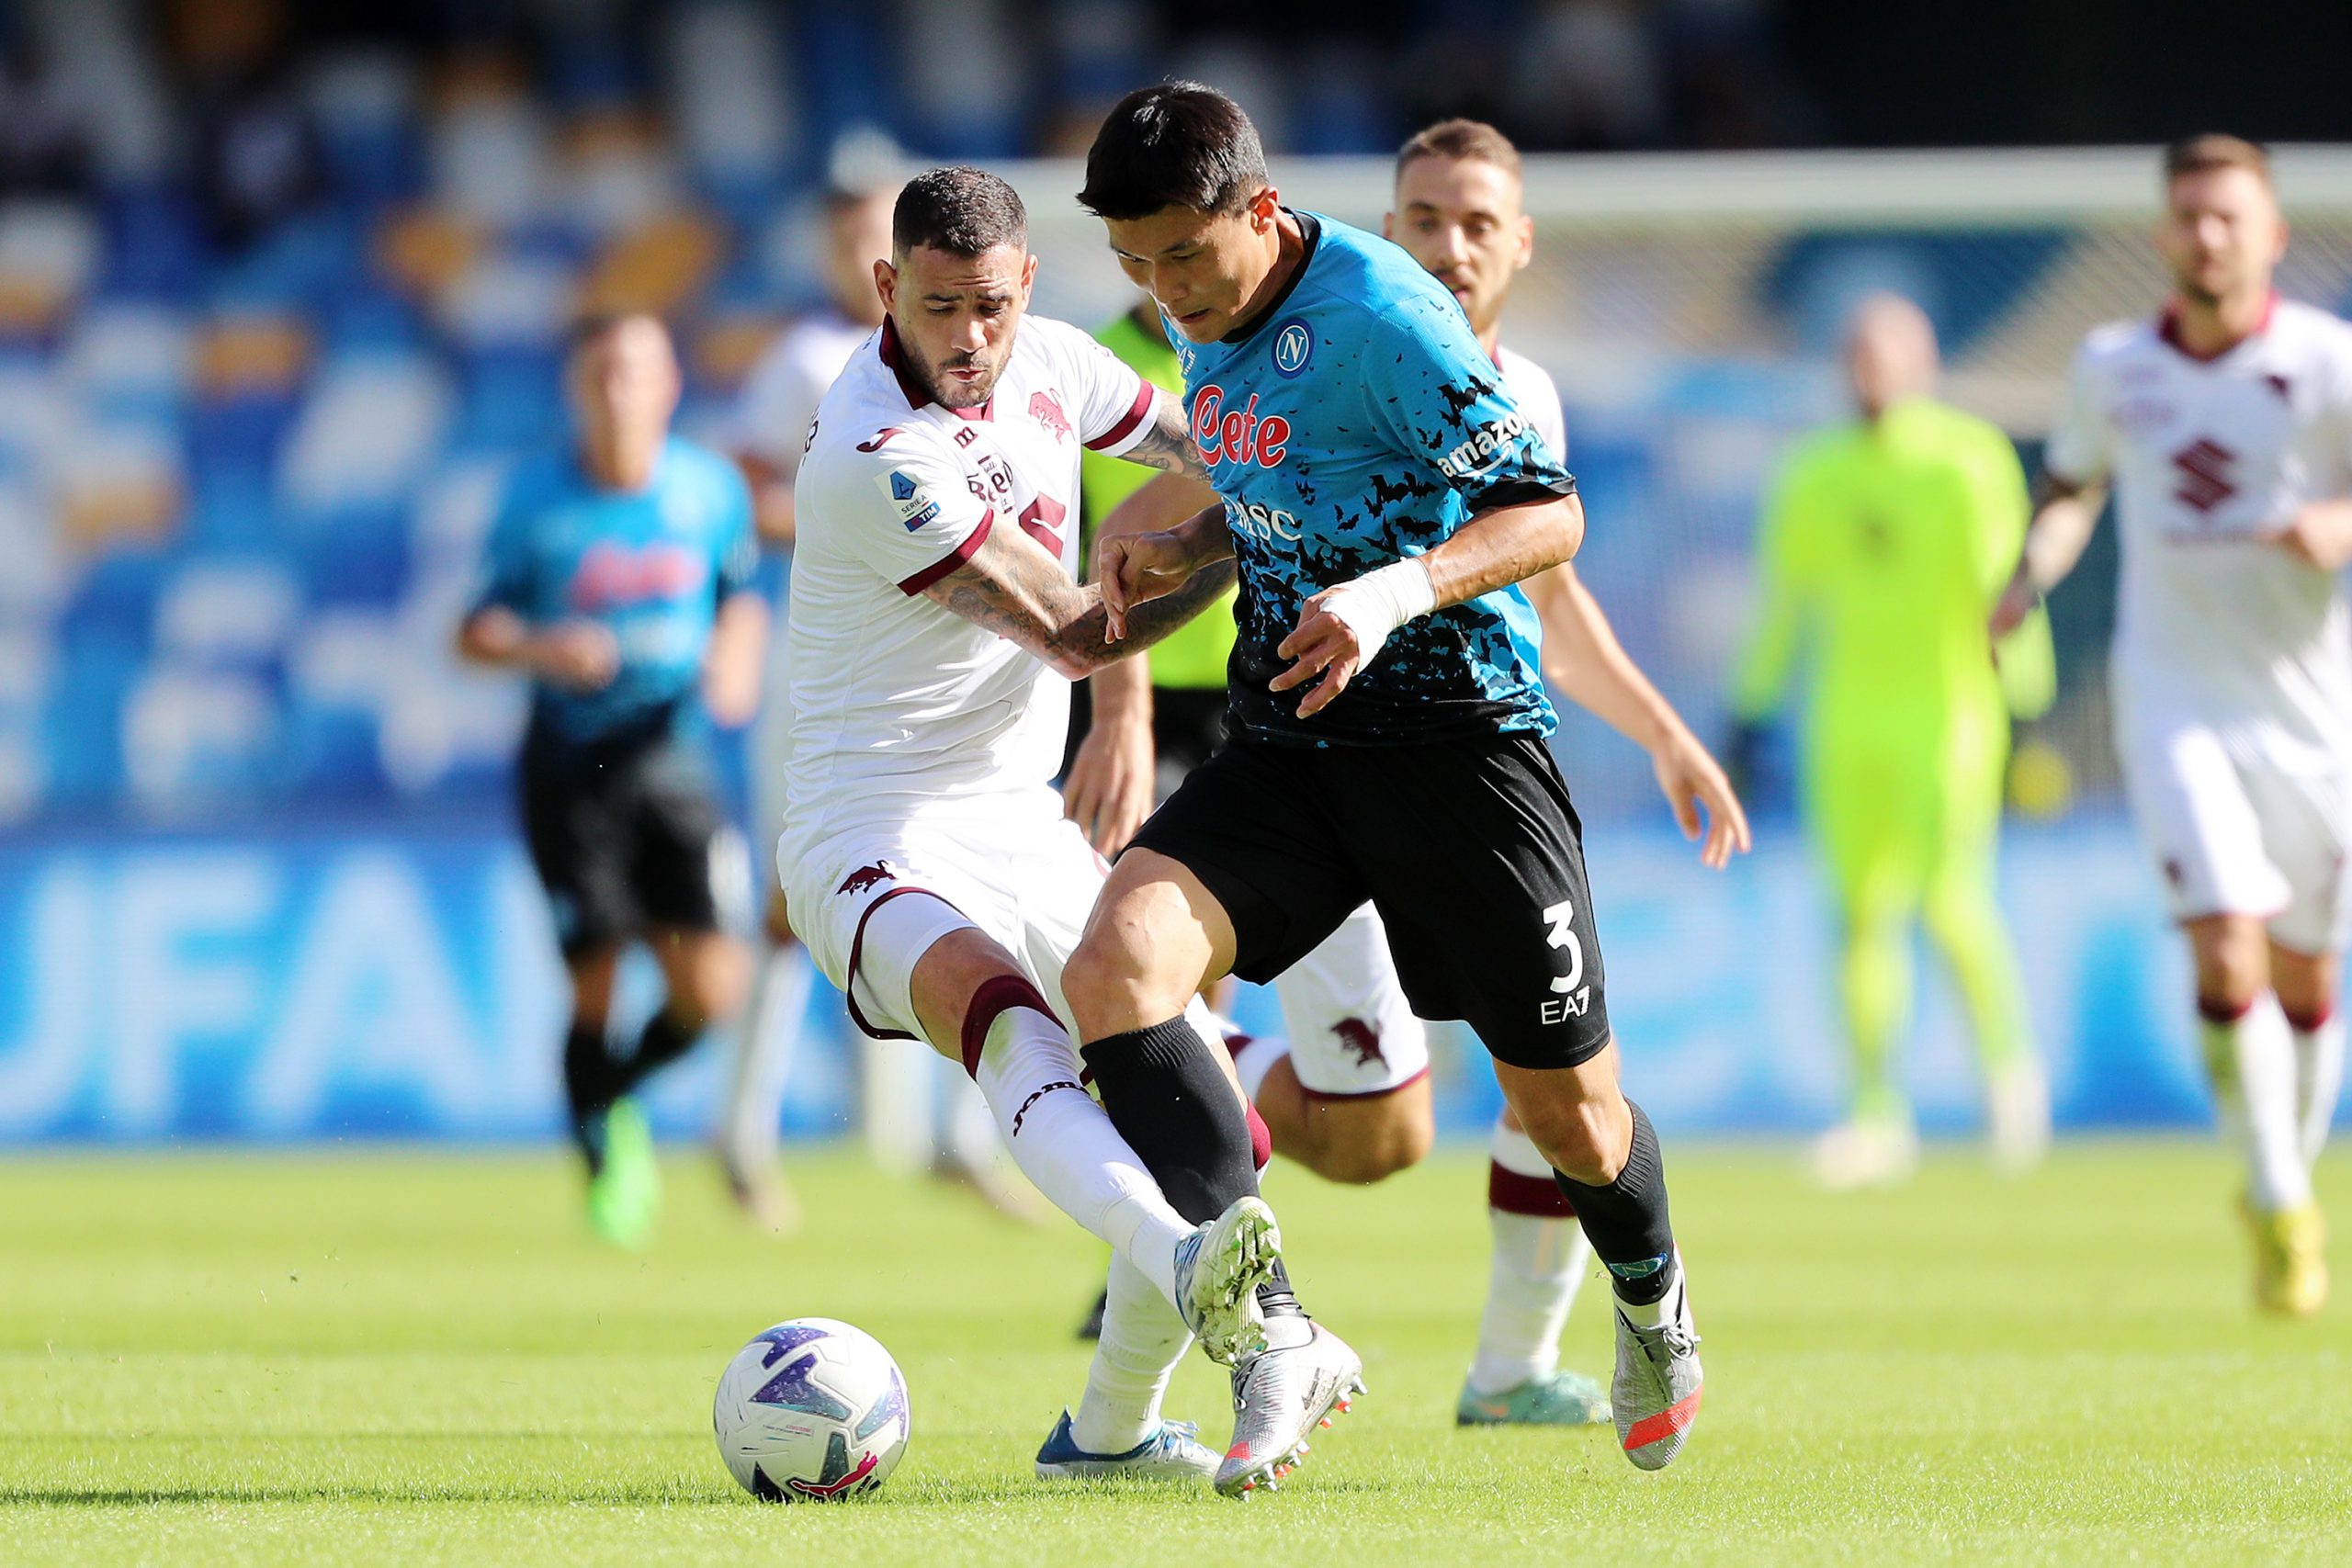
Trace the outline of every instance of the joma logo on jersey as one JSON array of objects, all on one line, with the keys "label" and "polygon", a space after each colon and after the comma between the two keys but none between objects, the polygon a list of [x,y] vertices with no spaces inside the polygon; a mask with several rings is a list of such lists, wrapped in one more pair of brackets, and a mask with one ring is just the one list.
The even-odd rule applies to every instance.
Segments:
[{"label": "joma logo on jersey", "polygon": [[1204,385],[1194,398],[1193,409],[1193,436],[1205,462],[1213,464],[1222,460],[1273,468],[1283,461],[1291,430],[1290,421],[1280,415],[1257,416],[1257,397],[1253,394],[1241,409],[1227,410],[1224,405],[1225,390],[1218,383]]},{"label": "joma logo on jersey", "polygon": [[1523,413],[1515,411],[1505,419],[1481,424],[1470,437],[1446,453],[1440,460],[1439,467],[1448,478],[1460,480],[1478,478],[1496,468],[1531,425]]},{"label": "joma logo on jersey", "polygon": [[2176,499],[2200,513],[2209,513],[2238,491],[2231,474],[2237,454],[2210,438],[2202,438],[2175,454],[2171,459],[2181,478],[2173,493]]}]

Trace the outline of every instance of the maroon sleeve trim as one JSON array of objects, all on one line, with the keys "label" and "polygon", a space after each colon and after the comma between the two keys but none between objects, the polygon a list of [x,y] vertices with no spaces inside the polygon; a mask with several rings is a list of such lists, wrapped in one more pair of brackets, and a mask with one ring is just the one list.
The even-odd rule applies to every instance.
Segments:
[{"label": "maroon sleeve trim", "polygon": [[954,551],[923,570],[899,581],[898,585],[906,595],[913,596],[921,593],[967,562],[980,549],[993,526],[993,509],[984,513],[978,524]]},{"label": "maroon sleeve trim", "polygon": [[1151,413],[1155,405],[1157,388],[1148,380],[1140,384],[1136,399],[1124,416],[1105,434],[1084,442],[1087,448],[1100,452],[1118,445],[1134,433]]}]

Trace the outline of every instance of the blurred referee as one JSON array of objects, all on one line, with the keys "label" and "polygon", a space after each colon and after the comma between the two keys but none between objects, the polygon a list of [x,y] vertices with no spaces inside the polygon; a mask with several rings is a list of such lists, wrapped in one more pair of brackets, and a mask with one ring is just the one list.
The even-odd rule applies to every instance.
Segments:
[{"label": "blurred referee", "polygon": [[[636,1246],[648,1235],[659,1205],[659,1184],[650,1132],[630,1091],[740,1007],[750,960],[740,939],[750,890],[745,849],[717,801],[705,743],[709,720],[736,728],[755,710],[767,611],[752,582],[756,555],[750,495],[737,469],[721,457],[668,433],[682,385],[669,333],[649,314],[589,319],[572,336],[565,379],[577,430],[574,442],[524,462],[511,479],[488,543],[482,585],[458,634],[459,654],[476,663],[524,670],[533,679],[531,716],[518,770],[523,822],[532,858],[548,895],[574,1000],[562,1061],[575,1137],[588,1166],[590,1224],[610,1241]],[[666,997],[627,1053],[616,1055],[607,1035],[615,974],[625,945],[640,939],[650,946],[666,979]]]}]

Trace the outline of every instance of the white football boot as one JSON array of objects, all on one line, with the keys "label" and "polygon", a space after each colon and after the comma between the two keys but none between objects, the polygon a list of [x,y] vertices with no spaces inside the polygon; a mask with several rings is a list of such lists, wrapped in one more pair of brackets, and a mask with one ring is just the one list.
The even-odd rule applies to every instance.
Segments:
[{"label": "white football boot", "polygon": [[1256,1289],[1271,1280],[1280,1254],[1280,1233],[1271,1208],[1256,1196],[1246,1196],[1178,1242],[1175,1264],[1176,1303],[1186,1324],[1211,1359],[1229,1366],[1264,1345],[1264,1321]]},{"label": "white football boot", "polygon": [[1075,1441],[1070,1413],[1065,1410],[1035,1458],[1035,1472],[1041,1480],[1096,1479],[1124,1475],[1150,1481],[1194,1482],[1213,1476],[1218,1465],[1217,1455],[1199,1441],[1197,1425],[1183,1421],[1163,1421],[1142,1443],[1118,1454],[1099,1454],[1081,1450]]},{"label": "white football boot", "polygon": [[1639,1327],[1627,1317],[1625,1303],[1612,1301],[1616,1329],[1617,1360],[1611,1402],[1622,1446],[1631,1462],[1643,1470],[1661,1470],[1679,1455],[1702,1400],[1702,1372],[1697,1351],[1699,1341],[1688,1303],[1687,1281],[1677,1250],[1675,1276],[1658,1327]]},{"label": "white football boot", "polygon": [[1271,1344],[1235,1365],[1232,1376],[1236,1416],[1232,1443],[1216,1474],[1216,1489],[1224,1495],[1245,1498],[1259,1490],[1272,1491],[1307,1456],[1311,1434],[1330,1425],[1334,1413],[1345,1414],[1364,1388],[1361,1358],[1332,1332],[1303,1316],[1284,1315],[1265,1325]]}]

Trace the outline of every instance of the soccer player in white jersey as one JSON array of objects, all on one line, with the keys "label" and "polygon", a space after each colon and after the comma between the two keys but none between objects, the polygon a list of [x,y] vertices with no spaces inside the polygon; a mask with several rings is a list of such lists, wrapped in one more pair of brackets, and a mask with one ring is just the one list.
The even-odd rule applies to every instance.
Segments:
[{"label": "soccer player in white jersey", "polygon": [[2065,407],[2046,450],[2048,490],[1993,626],[2006,632],[2068,573],[2086,545],[2110,484],[2117,490],[2121,562],[2111,680],[2118,746],[2133,812],[2194,957],[2200,1038],[2219,1106],[2249,1166],[2242,1208],[2254,1237],[2256,1303],[2270,1312],[2308,1316],[2326,1297],[2324,1234],[2310,1172],[2334,1114],[2345,1048],[2335,1004],[2346,917],[2346,851],[2352,842],[2352,642],[2338,571],[2352,556],[2352,328],[2328,312],[2276,296],[2271,281],[2288,238],[2262,149],[2233,137],[2200,136],[2168,149],[2157,245],[2174,277],[2174,295],[2158,319],[2099,327],[2077,353]]},{"label": "soccer player in white jersey", "polygon": [[[728,446],[753,491],[760,537],[787,556],[795,540],[794,479],[820,400],[853,355],[883,321],[873,267],[889,254],[891,213],[899,182],[835,186],[825,197],[824,307],[788,324],[755,364],[742,389]],[[791,930],[784,891],[772,886],[764,920],[768,943],[740,1026],[732,1074],[718,1124],[718,1153],[732,1194],[752,1215],[774,1230],[789,1229],[796,1213],[777,1161],[781,1108],[813,969]],[[888,1168],[905,1171],[929,1166],[944,1178],[964,1182],[997,1207],[1020,1217],[1035,1217],[1035,1195],[1006,1166],[992,1120],[968,1082],[954,1096],[944,1131],[935,1127],[933,1062],[895,1043],[859,1039],[860,1100],[868,1150]],[[762,711],[754,731],[754,807],[761,844],[772,849],[782,829],[791,720],[788,638],[772,637]]]},{"label": "soccer player in white jersey", "polygon": [[[1148,645],[1230,588],[1232,570],[1216,570],[1112,636],[1099,589],[1073,581],[1080,446],[1198,472],[1183,409],[1073,327],[1024,315],[1035,271],[1020,200],[1001,180],[972,168],[920,175],[898,197],[891,260],[875,269],[887,319],[822,400],[796,484],[798,542],[789,616],[795,715],[779,867],[799,935],[868,1034],[923,1039],[972,1073],[1020,1167],[1051,1201],[1114,1248],[1110,1303],[1085,1399],[1037,1456],[1041,1474],[1217,1472],[1221,1490],[1260,1485],[1360,1383],[1361,1362],[1336,1336],[1304,1316],[1282,1273],[1273,1216],[1251,1190],[1195,1219],[1202,1182],[1169,1152],[1165,1128],[1143,1128],[1163,1173],[1136,1152],[1136,1131],[1091,1099],[1064,1022],[1063,966],[1091,912],[1106,870],[1050,786],[1068,726],[1069,679],[1107,671],[1114,680],[1144,678],[1126,653]],[[1159,1415],[1159,1396],[1191,1332],[1246,1385],[1227,1463]],[[1216,1038],[1204,1007],[1193,1008],[1193,1026]]]}]

